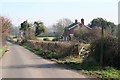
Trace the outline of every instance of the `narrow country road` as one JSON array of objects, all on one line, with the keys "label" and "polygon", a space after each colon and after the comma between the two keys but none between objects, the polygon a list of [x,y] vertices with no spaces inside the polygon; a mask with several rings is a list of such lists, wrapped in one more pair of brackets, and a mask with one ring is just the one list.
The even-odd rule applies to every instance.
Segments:
[{"label": "narrow country road", "polygon": [[9,43],[8,42],[8,47],[9,51],[1,58],[0,62],[2,65],[0,66],[2,69],[2,74],[0,76],[2,76],[4,78],[85,78],[85,76],[74,71],[69,70],[62,68],[55,64],[55,62],[49,61],[42,58],[38,56],[26,49],[18,45],[13,44]]}]

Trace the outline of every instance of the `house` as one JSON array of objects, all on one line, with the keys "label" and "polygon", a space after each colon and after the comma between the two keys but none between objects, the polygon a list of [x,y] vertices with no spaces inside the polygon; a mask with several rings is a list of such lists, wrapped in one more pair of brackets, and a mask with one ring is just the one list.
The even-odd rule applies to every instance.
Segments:
[{"label": "house", "polygon": [[81,22],[78,22],[77,18],[76,20],[75,18],[75,22],[69,25],[64,28],[63,39],[63,40],[67,41],[65,40],[71,40],[72,35],[73,37],[74,30],[77,30],[81,28],[82,27],[86,27],[87,29],[91,29],[91,28],[85,25],[84,24],[84,19],[82,17]]}]

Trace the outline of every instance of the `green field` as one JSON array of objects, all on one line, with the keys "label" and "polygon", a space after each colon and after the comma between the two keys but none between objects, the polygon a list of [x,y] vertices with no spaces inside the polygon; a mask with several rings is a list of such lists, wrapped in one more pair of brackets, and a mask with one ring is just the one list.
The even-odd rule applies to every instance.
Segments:
[{"label": "green field", "polygon": [[38,40],[43,41],[44,38],[49,38],[50,41],[52,41],[52,39],[56,38],[54,37],[37,37]]}]

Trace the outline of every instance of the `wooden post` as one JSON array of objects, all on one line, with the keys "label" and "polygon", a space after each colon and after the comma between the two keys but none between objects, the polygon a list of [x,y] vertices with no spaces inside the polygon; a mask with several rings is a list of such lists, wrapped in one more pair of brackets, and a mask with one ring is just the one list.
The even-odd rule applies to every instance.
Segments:
[{"label": "wooden post", "polygon": [[101,48],[100,61],[100,65],[103,66],[103,41],[104,35],[103,26],[102,24],[101,36]]}]

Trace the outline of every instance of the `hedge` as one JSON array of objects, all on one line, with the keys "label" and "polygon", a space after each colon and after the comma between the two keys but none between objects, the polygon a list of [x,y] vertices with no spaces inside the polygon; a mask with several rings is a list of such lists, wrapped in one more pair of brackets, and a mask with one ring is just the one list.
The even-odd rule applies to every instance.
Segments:
[{"label": "hedge", "polygon": [[78,43],[70,42],[51,42],[47,41],[43,42],[33,40],[29,40],[25,43],[27,44],[31,47],[38,49],[42,49],[46,52],[49,51],[54,52],[60,55],[65,55],[63,56],[67,55],[65,56],[70,55],[72,55],[70,54],[77,56],[75,55],[79,55],[79,48],[78,50],[79,44]]}]

